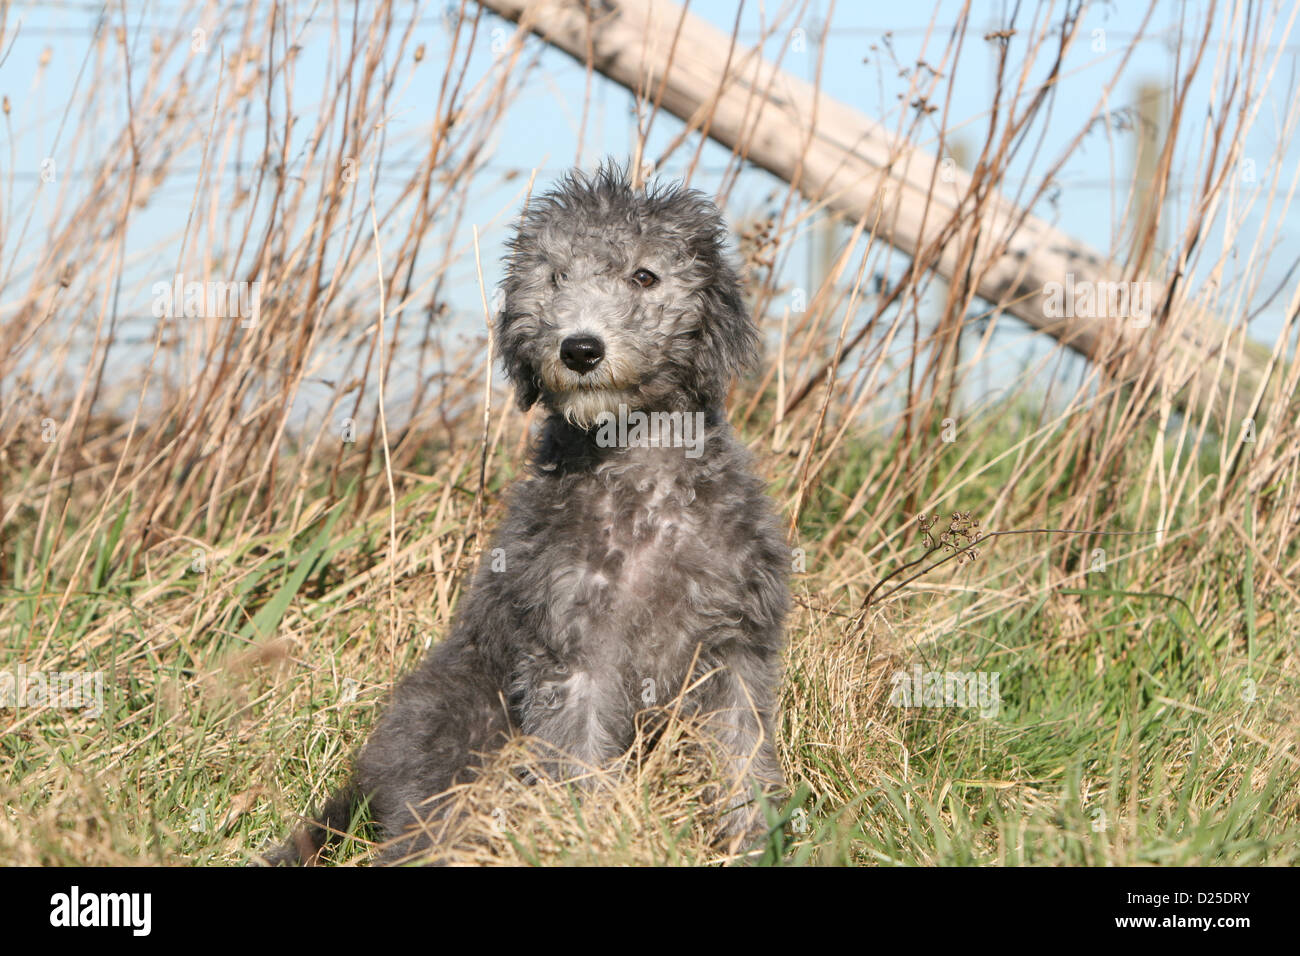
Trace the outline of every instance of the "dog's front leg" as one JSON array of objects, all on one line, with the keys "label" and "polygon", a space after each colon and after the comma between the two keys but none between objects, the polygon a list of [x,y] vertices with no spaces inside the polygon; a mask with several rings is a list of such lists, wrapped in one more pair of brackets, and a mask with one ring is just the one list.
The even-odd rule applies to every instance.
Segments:
[{"label": "dog's front leg", "polygon": [[594,784],[597,773],[626,748],[631,729],[631,709],[617,673],[552,666],[521,677],[516,684],[523,733],[540,740],[542,745],[539,752],[540,772],[554,780],[571,780],[588,789]]},{"label": "dog's front leg", "polygon": [[695,690],[695,707],[705,722],[709,742],[718,749],[718,762],[727,779],[726,808],[718,833],[718,842],[732,852],[750,849],[767,834],[767,826],[755,791],[771,796],[785,788],[784,778],[775,749],[772,728],[775,706],[766,693],[772,682],[753,675],[747,682],[738,667],[723,664],[711,672]]}]

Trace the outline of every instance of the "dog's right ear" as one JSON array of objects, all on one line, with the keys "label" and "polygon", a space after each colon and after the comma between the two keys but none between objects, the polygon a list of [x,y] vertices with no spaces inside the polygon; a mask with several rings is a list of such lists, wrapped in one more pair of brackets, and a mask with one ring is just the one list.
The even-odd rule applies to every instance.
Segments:
[{"label": "dog's right ear", "polygon": [[528,317],[511,313],[508,298],[505,303],[497,312],[495,319],[495,335],[504,369],[515,390],[518,407],[525,412],[540,399],[541,391],[536,370],[528,359],[523,346],[529,338],[529,332],[522,327],[530,323]]}]

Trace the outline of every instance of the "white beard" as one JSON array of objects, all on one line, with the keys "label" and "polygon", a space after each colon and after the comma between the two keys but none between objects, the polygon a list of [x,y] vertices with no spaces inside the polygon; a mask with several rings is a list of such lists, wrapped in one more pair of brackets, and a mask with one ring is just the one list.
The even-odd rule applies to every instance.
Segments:
[{"label": "white beard", "polygon": [[627,406],[631,404],[631,394],[623,390],[581,389],[550,395],[553,408],[572,424],[583,429],[590,429],[596,426],[598,417],[603,413],[618,414],[620,404]]}]

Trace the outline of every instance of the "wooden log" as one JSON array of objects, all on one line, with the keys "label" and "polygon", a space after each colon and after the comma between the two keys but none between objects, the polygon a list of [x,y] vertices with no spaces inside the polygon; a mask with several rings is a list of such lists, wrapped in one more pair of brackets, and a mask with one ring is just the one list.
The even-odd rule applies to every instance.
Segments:
[{"label": "wooden log", "polygon": [[[936,158],[915,147],[858,110],[816,91],[810,83],[776,66],[704,20],[664,0],[478,0],[486,8],[518,24],[586,64],[628,88],[766,170],[795,185],[803,195],[857,221],[875,224],[878,237],[911,256],[923,255],[949,281],[961,270],[960,243],[953,236],[953,223],[971,212],[960,207],[970,188],[970,175],[950,163],[940,176]],[[1238,415],[1256,412],[1256,391],[1270,369],[1268,350],[1220,321],[1174,322],[1177,333],[1106,317],[1054,317],[1045,309],[1049,284],[1096,285],[1122,281],[1122,266],[996,193],[986,199],[980,215],[976,293],[1091,360],[1115,364],[1114,357],[1158,348],[1157,336],[1172,337],[1161,363],[1176,408],[1211,411],[1235,430]],[[1152,281],[1149,300],[1153,308],[1164,300],[1164,282]],[[809,379],[809,388],[824,379],[824,372]],[[791,404],[807,393],[796,390]]]}]

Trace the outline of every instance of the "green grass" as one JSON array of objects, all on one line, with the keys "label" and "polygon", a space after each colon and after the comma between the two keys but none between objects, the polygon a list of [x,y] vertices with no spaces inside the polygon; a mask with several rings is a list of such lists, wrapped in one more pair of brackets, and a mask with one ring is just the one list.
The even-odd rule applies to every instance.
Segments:
[{"label": "green grass", "polygon": [[[800,610],[793,619],[781,744],[794,794],[785,806],[772,806],[765,864],[1006,865],[1293,864],[1300,853],[1300,768],[1297,763],[1296,609],[1282,589],[1270,588],[1232,538],[1171,547],[1166,563],[1110,560],[1104,570],[1059,582],[1062,543],[1010,537],[972,564],[951,562],[924,579],[955,587],[892,599],[857,639],[845,634],[845,619]],[[350,753],[366,738],[393,675],[403,673],[445,629],[424,573],[400,574],[391,606],[385,580],[350,592],[340,585],[385,556],[388,510],[355,519],[355,486],[300,523],[213,545],[214,565],[196,573],[189,550],[149,554],[121,537],[127,506],[107,516],[95,545],[91,586],[64,597],[49,538],[13,552],[13,574],[0,593],[0,619],[7,634],[0,669],[103,670],[106,708],[99,718],[68,710],[5,710],[0,762],[7,768],[0,863],[245,863],[346,776]],[[495,858],[522,863],[698,863],[713,860],[694,813],[691,788],[651,776],[636,780],[632,799],[611,806],[512,793],[536,814],[505,833]],[[967,707],[898,708],[888,701],[893,673],[927,670],[997,673],[1001,700],[995,716]],[[820,535],[840,517],[835,506],[871,476],[888,450],[863,443],[846,446],[803,518],[804,537]],[[403,543],[438,540],[426,505],[443,491],[431,483],[401,489],[396,514]],[[836,563],[799,577],[795,590],[847,615],[863,594],[828,588]],[[994,466],[961,496],[972,512],[995,495],[1008,472]],[[988,611],[976,581],[1002,565],[1015,571],[998,585],[1017,592]],[[364,860],[365,828],[333,858]],[[990,444],[963,469],[997,457]]]}]

